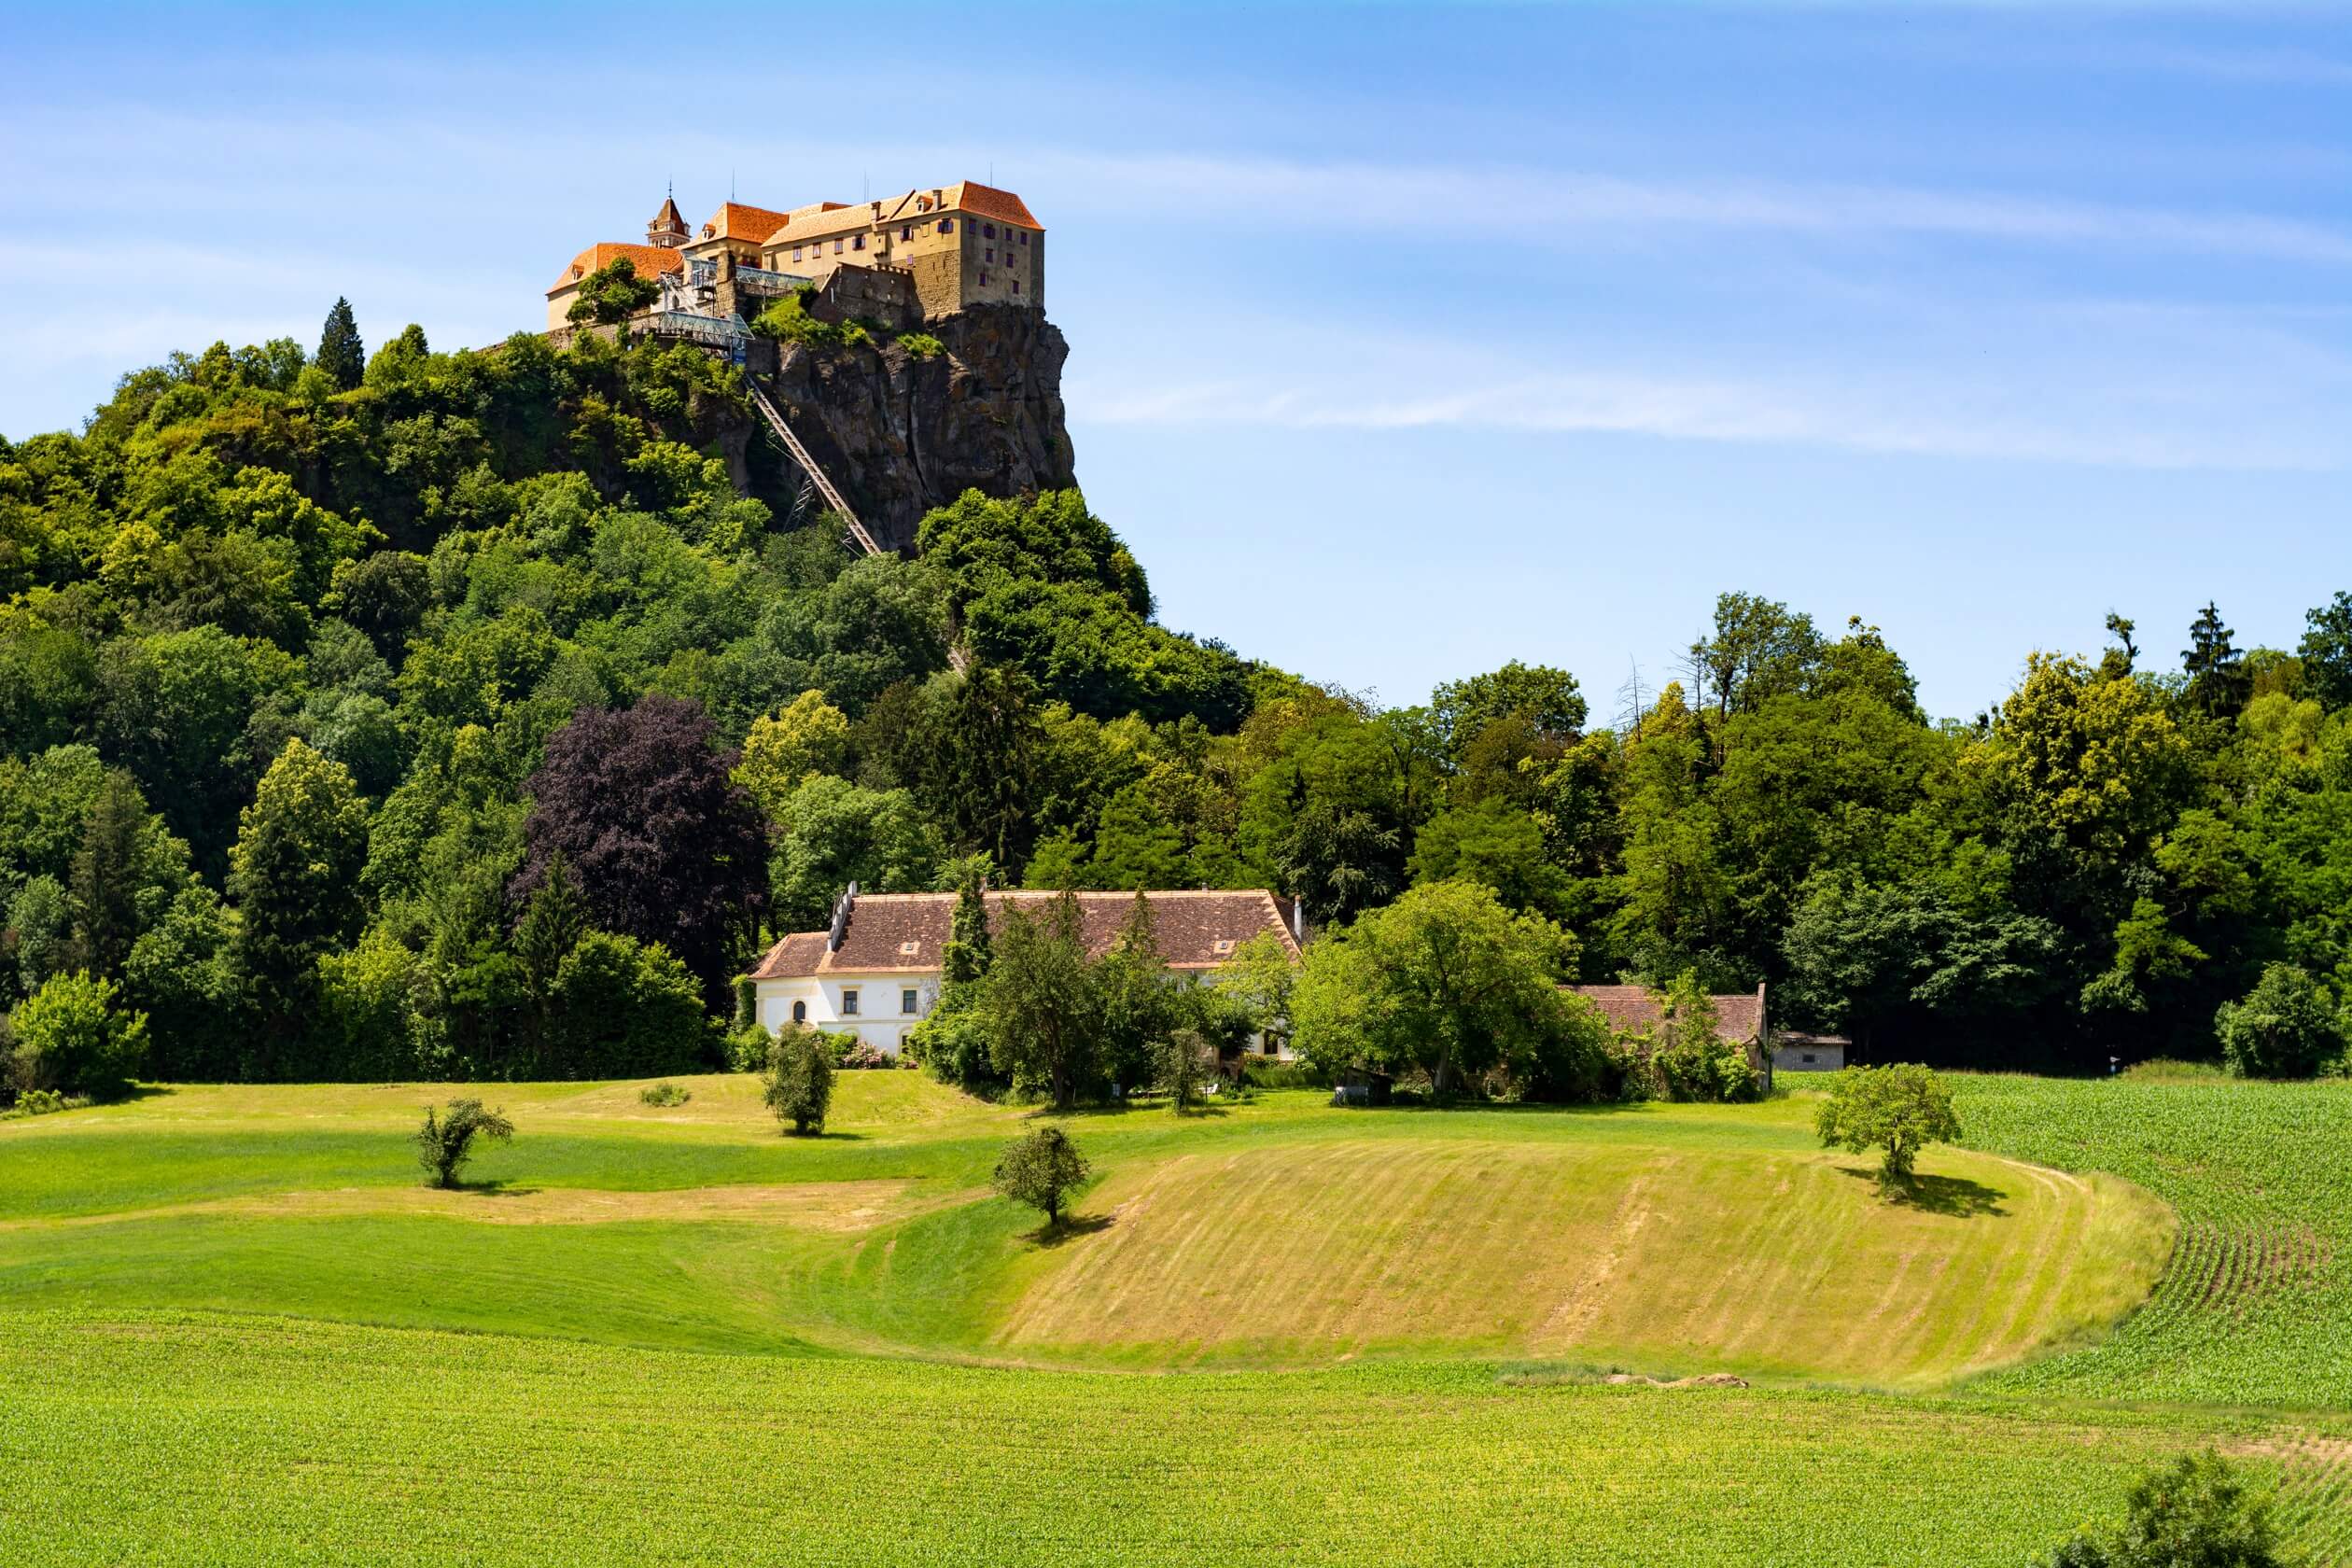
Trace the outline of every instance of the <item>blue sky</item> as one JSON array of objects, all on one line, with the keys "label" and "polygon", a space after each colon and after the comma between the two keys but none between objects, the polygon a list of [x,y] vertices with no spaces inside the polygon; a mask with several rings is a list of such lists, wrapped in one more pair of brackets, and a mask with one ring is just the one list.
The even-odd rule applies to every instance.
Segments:
[{"label": "blue sky", "polygon": [[1860,614],[1908,656],[1931,713],[1967,715],[2004,693],[2031,648],[2093,651],[2108,609],[2138,620],[2142,648],[2167,661],[2208,595],[2246,640],[2292,645],[2306,609],[2352,583],[2352,10],[2051,6],[1554,7],[763,7],[723,11],[726,43],[676,13],[639,7],[0,7],[0,428],[12,438],[77,424],[123,370],[214,339],[315,338],[327,304],[347,293],[371,345],[414,319],[439,347],[484,343],[541,321],[546,284],[586,242],[637,238],[670,179],[693,222],[728,194],[777,208],[973,176],[1019,189],[1050,231],[1047,304],[1073,343],[1066,385],[1081,482],[1152,570],[1166,622],[1396,703],[1512,656],[1566,665],[1607,715],[1632,666],[1654,687],[1728,588],[1780,596],[1833,628]]}]

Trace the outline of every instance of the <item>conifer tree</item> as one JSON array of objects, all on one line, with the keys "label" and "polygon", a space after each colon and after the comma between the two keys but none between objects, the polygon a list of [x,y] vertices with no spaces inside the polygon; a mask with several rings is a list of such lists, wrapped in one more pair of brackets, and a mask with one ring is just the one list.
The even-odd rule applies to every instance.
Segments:
[{"label": "conifer tree", "polygon": [[348,300],[339,297],[326,318],[315,362],[344,391],[360,385],[365,367],[364,346]]},{"label": "conifer tree", "polygon": [[86,819],[81,843],[71,862],[71,892],[77,926],[76,963],[102,979],[115,976],[139,933],[137,898],[143,880],[139,874],[147,813],[138,789],[126,771],[109,770]]}]

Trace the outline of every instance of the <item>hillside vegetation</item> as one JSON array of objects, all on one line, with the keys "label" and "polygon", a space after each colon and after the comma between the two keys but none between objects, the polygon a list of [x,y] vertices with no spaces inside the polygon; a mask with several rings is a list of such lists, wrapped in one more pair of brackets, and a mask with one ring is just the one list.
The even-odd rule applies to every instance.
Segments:
[{"label": "hillside vegetation", "polygon": [[[739,373],[691,349],[515,338],[489,352],[435,354],[413,327],[362,360],[345,312],[319,361],[290,342],[211,349],[131,374],[82,431],[0,443],[0,987],[10,1003],[90,974],[55,1010],[147,1020],[115,1041],[147,1076],[182,1080],[586,1079],[718,1066],[729,981],[776,932],[819,924],[841,887],[930,889],[977,855],[996,883],[1099,888],[1265,886],[1299,899],[1315,926],[1345,928],[1418,888],[1473,883],[1548,931],[1542,978],[1773,989],[1775,1021],[1846,1029],[1865,1054],[2079,1068],[2160,1053],[2231,1059],[2257,1075],[2305,1075],[2340,1060],[2352,955],[2352,596],[2318,604],[2294,651],[2238,649],[2215,606],[2189,615],[2179,660],[2143,654],[2123,618],[2098,660],[2031,652],[2016,692],[1967,722],[1932,721],[1896,648],[1859,618],[1833,635],[1790,606],[1728,592],[1678,679],[1599,714],[1572,672],[1519,662],[1439,683],[1424,704],[1387,707],[1159,625],[1144,567],[1075,491],[956,500],[923,518],[911,556],[851,560],[830,520],[794,514],[788,477],[758,444]],[[1509,1099],[1590,1096],[1505,1061],[1447,1062],[1445,1088]],[[108,1093],[121,1075],[22,1051],[9,1088]]]}]

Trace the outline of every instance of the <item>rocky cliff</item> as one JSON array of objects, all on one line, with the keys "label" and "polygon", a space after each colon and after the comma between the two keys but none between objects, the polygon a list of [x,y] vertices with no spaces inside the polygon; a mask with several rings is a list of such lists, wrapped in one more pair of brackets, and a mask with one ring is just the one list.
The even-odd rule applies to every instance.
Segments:
[{"label": "rocky cliff", "polygon": [[[925,329],[945,351],[926,358],[889,337],[849,345],[782,343],[774,374],[763,379],[788,422],[885,549],[910,549],[923,513],[973,487],[995,497],[1071,485],[1076,482],[1059,386],[1068,342],[1040,312],[1006,305],[980,305],[931,323]],[[799,477],[789,470],[779,476],[788,495]]]}]

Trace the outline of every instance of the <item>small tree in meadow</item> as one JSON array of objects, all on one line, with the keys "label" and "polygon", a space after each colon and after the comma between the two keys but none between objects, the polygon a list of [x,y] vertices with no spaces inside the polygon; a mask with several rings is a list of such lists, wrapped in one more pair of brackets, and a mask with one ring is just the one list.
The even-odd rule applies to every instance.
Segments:
[{"label": "small tree in meadow", "polygon": [[810,1136],[821,1133],[829,1109],[834,1072],[832,1045],[818,1030],[798,1027],[787,1027],[778,1034],[771,1053],[764,1099],[780,1122],[789,1124],[793,1136]]},{"label": "small tree in meadow", "polygon": [[438,1115],[430,1106],[426,1109],[424,1124],[415,1136],[419,1160],[431,1176],[431,1184],[443,1190],[458,1186],[457,1174],[471,1155],[478,1138],[500,1142],[511,1141],[516,1129],[499,1110],[486,1110],[479,1099],[461,1099],[449,1101],[445,1113]]},{"label": "small tree in meadow", "polygon": [[1008,1144],[994,1170],[992,1183],[997,1193],[1043,1211],[1049,1229],[1059,1225],[1070,1197],[1086,1181],[1091,1167],[1064,1131],[1057,1127],[1045,1127]]},{"label": "small tree in meadow", "polygon": [[1169,1095],[1171,1109],[1182,1114],[1200,1099],[1200,1087],[1214,1069],[1215,1053],[1199,1031],[1190,1028],[1177,1028],[1152,1043],[1158,1085]]},{"label": "small tree in meadow", "polygon": [[1897,1064],[1883,1067],[1850,1069],[1841,1073],[1816,1115],[1816,1131],[1824,1144],[1859,1153],[1881,1151],[1880,1185],[1890,1194],[1910,1186],[1919,1151],[1930,1143],[1955,1141],[1962,1135],[1949,1088],[1932,1070],[1917,1064]]},{"label": "small tree in meadow", "polygon": [[2046,1568],[2278,1568],[2283,1562],[2266,1498],[2250,1497],[2227,1463],[2216,1454],[2183,1455],[2170,1464],[2143,1476],[2129,1490],[2122,1523],[2072,1537],[2043,1561]]}]

